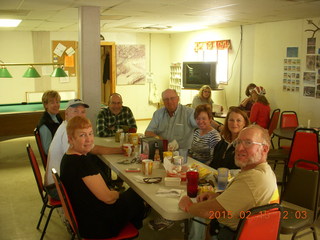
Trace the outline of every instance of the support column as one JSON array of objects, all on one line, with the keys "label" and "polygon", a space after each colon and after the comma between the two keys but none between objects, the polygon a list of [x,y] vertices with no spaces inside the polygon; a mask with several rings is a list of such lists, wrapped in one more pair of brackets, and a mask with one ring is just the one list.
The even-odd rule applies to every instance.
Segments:
[{"label": "support column", "polygon": [[88,104],[90,107],[87,111],[87,116],[92,123],[94,132],[95,133],[96,118],[98,113],[100,109],[101,97],[100,83],[101,79],[100,56],[100,8],[98,7],[85,6],[79,8],[79,59],[80,67],[79,65],[80,79],[80,94],[84,102]]}]

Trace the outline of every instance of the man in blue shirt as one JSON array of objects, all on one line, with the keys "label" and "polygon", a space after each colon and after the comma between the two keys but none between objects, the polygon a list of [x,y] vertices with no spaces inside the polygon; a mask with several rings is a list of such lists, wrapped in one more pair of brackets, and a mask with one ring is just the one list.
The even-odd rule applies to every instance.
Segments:
[{"label": "man in blue shirt", "polygon": [[169,142],[176,140],[179,145],[179,149],[189,149],[192,142],[194,129],[198,127],[194,118],[194,109],[184,106],[179,103],[179,97],[176,91],[172,89],[166,89],[162,94],[162,98],[164,105],[164,107],[156,111],[153,115],[152,119],[147,128],[144,135],[149,136],[157,137],[160,139],[165,139]]},{"label": "man in blue shirt", "polygon": [[[191,147],[193,137],[194,129],[198,127],[196,122],[194,118],[194,109],[179,104],[179,97],[176,91],[172,89],[166,89],[162,94],[162,98],[164,105],[164,107],[156,111],[153,115],[152,119],[147,128],[144,135],[168,140],[169,143],[176,140],[179,146],[177,148],[187,150]],[[162,218],[161,216],[149,222],[149,227],[154,230],[159,231],[172,226],[175,222]]]}]

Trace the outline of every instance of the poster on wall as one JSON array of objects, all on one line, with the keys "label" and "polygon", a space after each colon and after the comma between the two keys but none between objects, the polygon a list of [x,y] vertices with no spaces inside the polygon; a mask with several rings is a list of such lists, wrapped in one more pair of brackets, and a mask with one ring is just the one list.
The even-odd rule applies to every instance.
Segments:
[{"label": "poster on wall", "polygon": [[298,48],[287,48],[287,54],[287,58],[284,59],[284,63],[283,72],[284,70],[283,77],[283,91],[290,92],[299,92],[300,90],[300,59],[295,57],[289,58],[288,56],[298,56]]},{"label": "poster on wall", "polygon": [[146,80],[145,45],[116,45],[117,57],[117,85],[138,85],[145,84]]},{"label": "poster on wall", "polygon": [[304,86],[303,96],[308,97],[315,97],[315,87],[308,86]]}]

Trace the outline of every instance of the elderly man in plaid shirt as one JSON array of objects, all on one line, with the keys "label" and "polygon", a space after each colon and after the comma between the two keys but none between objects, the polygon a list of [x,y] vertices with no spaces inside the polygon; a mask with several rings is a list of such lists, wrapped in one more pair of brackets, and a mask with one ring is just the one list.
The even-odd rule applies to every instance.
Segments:
[{"label": "elderly man in plaid shirt", "polygon": [[122,99],[121,95],[117,93],[113,93],[109,99],[108,107],[105,107],[101,109],[97,117],[96,127],[97,135],[100,137],[107,137],[114,136],[117,130],[123,128],[124,125],[128,128],[133,128],[137,129],[137,125],[132,112],[130,108],[122,105]]}]

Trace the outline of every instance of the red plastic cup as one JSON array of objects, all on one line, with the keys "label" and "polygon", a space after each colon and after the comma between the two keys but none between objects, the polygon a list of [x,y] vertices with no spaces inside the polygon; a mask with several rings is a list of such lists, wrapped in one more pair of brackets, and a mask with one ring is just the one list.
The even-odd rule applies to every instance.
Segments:
[{"label": "red plastic cup", "polygon": [[192,198],[196,197],[198,192],[198,184],[199,174],[196,169],[191,169],[186,173],[187,183],[187,195]]}]

